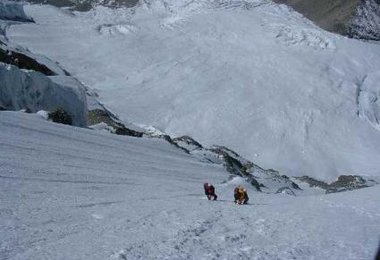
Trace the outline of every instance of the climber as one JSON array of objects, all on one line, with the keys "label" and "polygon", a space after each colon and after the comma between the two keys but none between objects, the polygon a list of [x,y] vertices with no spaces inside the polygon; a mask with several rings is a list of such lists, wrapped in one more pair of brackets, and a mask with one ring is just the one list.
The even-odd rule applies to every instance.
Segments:
[{"label": "climber", "polygon": [[247,203],[249,199],[247,192],[247,191],[243,186],[239,185],[234,190],[235,205],[236,204],[240,204],[240,205],[244,204],[248,204]]},{"label": "climber", "polygon": [[213,197],[213,200],[217,200],[217,195],[215,194],[215,190],[214,186],[208,183],[205,183],[204,186],[205,195],[207,196],[208,200],[211,200]]}]

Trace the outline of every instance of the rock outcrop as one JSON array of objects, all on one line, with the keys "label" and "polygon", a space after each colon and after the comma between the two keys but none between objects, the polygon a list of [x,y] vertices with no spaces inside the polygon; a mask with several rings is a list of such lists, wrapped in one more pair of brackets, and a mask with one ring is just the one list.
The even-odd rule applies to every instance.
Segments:
[{"label": "rock outcrop", "polygon": [[280,175],[277,171],[271,169],[267,170],[264,169],[244,158],[235,152],[223,146],[213,146],[209,148],[205,148],[199,143],[187,135],[181,137],[173,138],[172,142],[184,149],[189,153],[200,159],[201,161],[218,164],[222,164],[229,173],[233,176],[238,176],[244,178],[249,183],[256,188],[256,190],[269,193],[284,193],[294,195],[296,190],[300,190],[297,184],[290,180],[290,178],[284,175]]},{"label": "rock outcrop", "polygon": [[325,190],[325,193],[333,193],[347,191],[364,188],[373,186],[379,184],[375,180],[369,179],[365,179],[364,177],[356,175],[340,175],[335,182],[327,183],[313,178],[308,176],[299,177],[295,178],[303,182],[307,183],[310,187],[319,188]]},{"label": "rock outcrop", "polygon": [[6,50],[5,45],[0,44],[0,62],[6,63],[9,64],[14,65],[22,69],[32,70],[40,72],[48,76],[56,75],[56,73],[55,73],[46,66],[37,62],[36,60],[30,57],[29,57],[22,53],[10,50]]},{"label": "rock outcrop", "polygon": [[89,111],[88,112],[88,125],[92,126],[97,124],[102,123],[106,124],[109,128],[109,132],[119,135],[124,135],[136,137],[142,137],[143,133],[126,127],[121,121],[119,121],[117,117],[112,114],[112,113],[105,109],[94,109]]},{"label": "rock outcrop", "polygon": [[321,0],[317,1],[313,0],[273,0],[277,3],[287,4],[306,17],[313,21],[323,29],[351,37],[369,40],[380,40],[380,0]]},{"label": "rock outcrop", "polygon": [[58,7],[67,7],[74,11],[76,11],[85,12],[90,10],[94,7],[98,5],[99,5],[116,8],[123,7],[132,7],[136,5],[139,1],[140,0],[27,0],[28,2],[36,4],[47,4],[52,5]]}]

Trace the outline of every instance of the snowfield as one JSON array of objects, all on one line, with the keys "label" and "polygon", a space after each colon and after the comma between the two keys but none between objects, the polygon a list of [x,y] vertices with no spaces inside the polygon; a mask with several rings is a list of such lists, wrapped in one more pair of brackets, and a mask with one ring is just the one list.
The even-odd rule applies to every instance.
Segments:
[{"label": "snowfield", "polygon": [[265,168],[273,168],[290,176],[309,175],[331,181],[340,174],[355,174],[371,176],[380,174],[379,89],[378,78],[380,67],[380,45],[349,39],[323,31],[303,17],[286,7],[265,1],[211,1],[147,0],[130,9],[109,9],[101,6],[87,13],[74,13],[54,7],[31,5],[25,7],[26,14],[34,19],[36,23],[14,25],[6,30],[9,40],[58,62],[84,84],[98,92],[101,101],[124,121],[132,122],[142,125],[151,125],[172,136],[189,135],[208,147],[214,144],[226,146]]},{"label": "snowfield", "polygon": [[[16,112],[0,112],[0,259],[223,259],[373,259],[379,242],[380,226],[380,186],[349,192],[328,195],[306,196],[270,195],[258,193],[249,188],[251,204],[246,206],[233,205],[233,189],[239,180],[224,182],[228,176],[221,166],[201,162],[161,139],[134,138],[118,136],[93,130],[77,128],[48,122],[38,116]],[[209,202],[203,194],[203,184],[207,180],[215,185],[220,201]]]}]

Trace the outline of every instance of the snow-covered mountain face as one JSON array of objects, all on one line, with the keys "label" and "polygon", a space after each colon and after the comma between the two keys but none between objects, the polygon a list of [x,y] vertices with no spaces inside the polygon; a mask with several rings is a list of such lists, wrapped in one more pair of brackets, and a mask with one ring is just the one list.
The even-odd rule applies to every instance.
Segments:
[{"label": "snow-covered mountain face", "polygon": [[[379,169],[379,46],[346,39],[321,31],[303,18],[286,8],[259,1],[174,1],[144,2],[132,9],[112,10],[101,6],[86,14],[44,6],[28,6],[25,14],[19,6],[0,4],[0,110],[28,109],[32,111],[64,105],[63,111],[70,113],[81,128],[46,122],[46,112],[34,114],[0,111],[0,259],[11,259],[350,259],[372,259],[377,248],[380,223]],[[215,143],[220,145],[206,147],[187,135],[172,139],[157,128],[127,124],[125,120],[154,125],[169,133],[178,135],[188,133],[208,144]],[[234,187],[246,185],[250,199],[248,205],[234,205]],[[218,201],[208,201],[203,192],[203,182],[215,184]],[[341,176],[334,182],[322,182],[319,177],[330,179],[337,173],[359,173],[373,176]],[[302,172],[314,175],[294,178],[284,175]],[[282,172],[257,166],[259,160],[266,163]],[[250,156],[248,160],[222,144],[226,145]],[[124,120],[120,120],[105,107],[112,107]],[[348,190],[352,192],[323,195]]]},{"label": "snow-covered mountain face", "polygon": [[[273,2],[287,4],[313,21],[324,29],[354,38],[380,41],[380,2],[377,0],[322,0],[318,1],[308,0],[275,0]],[[88,11],[99,5],[113,8],[128,7],[132,7],[137,5],[142,2],[148,1],[130,0],[42,0],[27,0],[27,2],[41,4],[48,4],[60,7],[68,7],[72,10],[79,11]],[[216,1],[225,3],[232,1]],[[23,0],[12,0],[15,1],[25,1]],[[165,1],[167,4],[169,1]]]},{"label": "snow-covered mountain face", "polygon": [[153,125],[173,136],[189,135],[207,146],[218,144],[231,148],[243,156],[265,168],[273,168],[287,175],[309,175],[331,179],[342,174],[379,175],[380,148],[379,109],[380,45],[351,40],[325,32],[288,8],[264,1],[174,1],[143,1],[132,9],[111,9],[100,7],[86,13],[70,13],[50,6],[25,6],[26,13],[34,19],[37,23],[13,26],[7,30],[8,39],[57,61],[81,81],[97,91],[103,103],[124,120],[144,125]]}]

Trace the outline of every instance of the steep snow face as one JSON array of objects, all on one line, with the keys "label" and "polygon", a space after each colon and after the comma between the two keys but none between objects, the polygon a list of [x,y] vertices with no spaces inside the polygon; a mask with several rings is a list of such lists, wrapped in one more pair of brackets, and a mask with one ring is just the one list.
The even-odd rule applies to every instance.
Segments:
[{"label": "steep snow face", "polygon": [[36,112],[39,110],[51,110],[61,108],[70,114],[73,120],[73,124],[79,126],[87,126],[87,107],[85,90],[82,86],[70,84],[66,81],[64,76],[55,76],[59,80],[60,84],[54,83],[50,78],[39,72],[21,70],[15,66],[6,64],[0,62],[0,105],[3,109],[12,110],[28,109],[32,112]]},{"label": "steep snow face", "polygon": [[380,46],[344,38],[323,31],[298,14],[285,7],[264,1],[174,1],[142,1],[136,8],[112,10],[100,7],[90,12],[71,15],[54,7],[42,6],[26,6],[26,13],[34,18],[37,23],[13,26],[6,32],[10,40],[28,47],[32,51],[58,61],[77,78],[98,92],[102,102],[122,119],[146,125],[152,125],[173,136],[189,135],[207,146],[219,144],[230,148],[264,168],[273,168],[289,176],[306,174],[321,178],[332,179],[340,174],[379,175],[380,149],[380,133],[366,117],[359,116],[378,109],[374,105],[364,106],[358,90],[364,78],[380,70]]},{"label": "steep snow face", "polygon": [[[241,206],[233,205],[233,190],[240,180],[224,183],[227,176],[222,166],[202,162],[160,139],[122,137],[92,130],[72,127],[48,122],[35,115],[12,112],[0,112],[0,256],[4,259],[91,259],[95,260],[144,259],[282,259],[373,259],[377,247],[380,230],[380,186],[339,194],[295,197],[281,194],[268,195],[255,192],[253,187],[247,187],[251,205]],[[203,193],[203,183],[207,181],[215,185],[220,201],[208,201]]]}]

